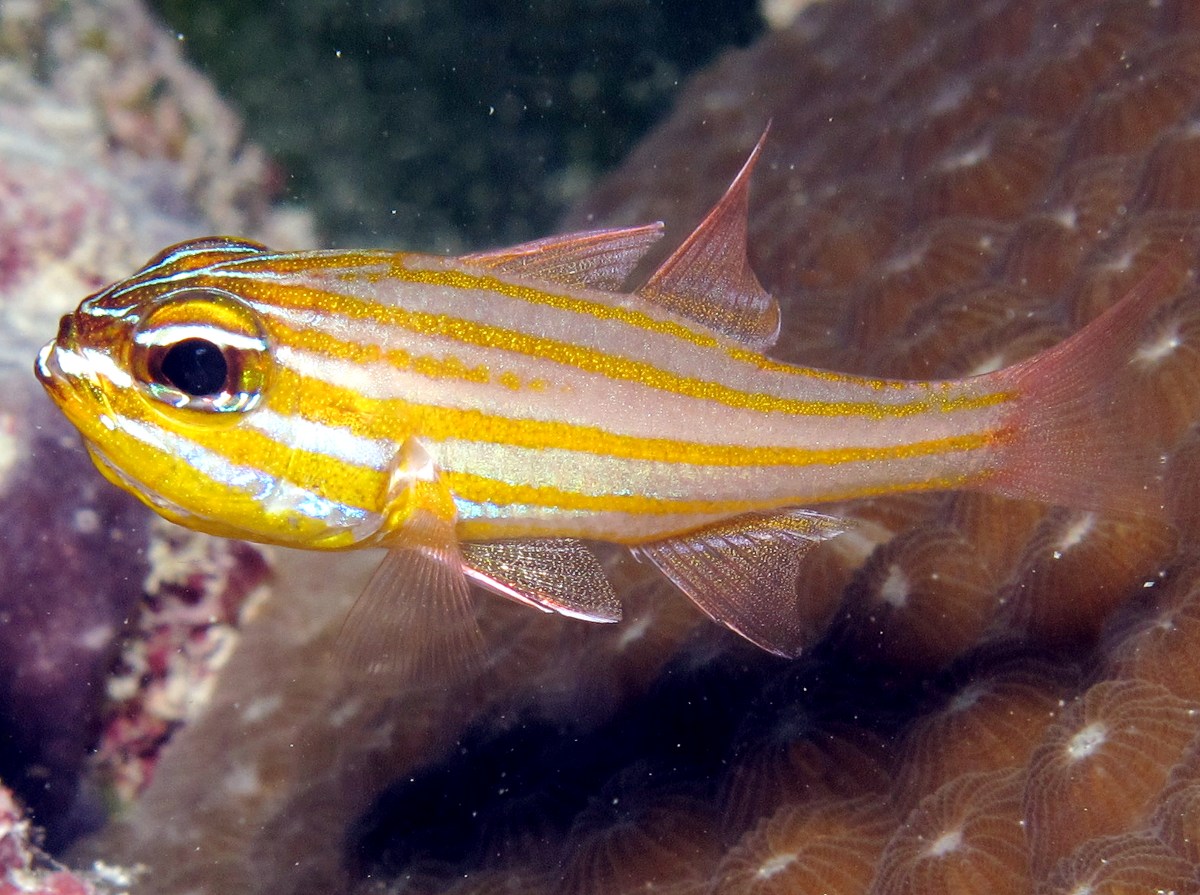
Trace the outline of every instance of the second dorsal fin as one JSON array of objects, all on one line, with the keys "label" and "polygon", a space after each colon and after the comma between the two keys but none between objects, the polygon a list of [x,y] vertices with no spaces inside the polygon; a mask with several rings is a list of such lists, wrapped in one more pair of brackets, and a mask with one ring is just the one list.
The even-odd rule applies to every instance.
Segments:
[{"label": "second dorsal fin", "polygon": [[760,350],[770,348],[778,337],[780,322],[779,305],[762,287],[749,264],[746,252],[749,180],[769,131],[768,125],[726,192],[687,239],[654,273],[637,294],[660,306]]}]

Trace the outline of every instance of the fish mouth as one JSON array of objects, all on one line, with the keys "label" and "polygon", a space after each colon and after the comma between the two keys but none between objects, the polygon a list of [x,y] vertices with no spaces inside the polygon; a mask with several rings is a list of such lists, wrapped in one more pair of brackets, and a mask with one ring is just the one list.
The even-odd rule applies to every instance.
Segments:
[{"label": "fish mouth", "polygon": [[56,341],[51,341],[42,347],[38,353],[34,367],[35,375],[44,388],[53,395],[60,395],[68,380],[63,373],[59,361],[59,349]]},{"label": "fish mouth", "polygon": [[75,328],[72,315],[67,315],[60,319],[59,330],[56,338],[44,345],[38,353],[34,367],[34,373],[45,389],[53,395],[61,395],[70,379],[63,371],[61,361],[61,351],[72,350],[68,346],[73,346],[75,339]]},{"label": "fish mouth", "polygon": [[107,359],[102,353],[93,352],[78,342],[75,324],[70,316],[62,318],[57,337],[44,345],[38,352],[34,365],[34,374],[52,400],[75,426],[85,432],[90,431],[86,424],[100,417],[114,418],[103,386],[105,377],[97,367],[98,361]]}]

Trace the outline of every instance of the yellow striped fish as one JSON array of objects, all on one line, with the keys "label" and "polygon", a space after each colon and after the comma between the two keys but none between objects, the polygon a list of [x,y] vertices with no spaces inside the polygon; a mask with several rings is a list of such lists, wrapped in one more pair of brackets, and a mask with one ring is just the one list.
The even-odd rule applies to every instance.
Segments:
[{"label": "yellow striped fish", "polygon": [[619,605],[586,541],[631,544],[713,617],[767,650],[793,656],[804,641],[796,619],[795,567],[806,547],[845,531],[848,522],[809,509],[823,502],[922,489],[969,488],[1078,506],[1141,511],[1159,506],[1159,460],[1107,422],[1114,376],[1130,356],[1157,301],[1146,284],[1066,343],[997,373],[954,381],[888,381],[788,365],[764,356],[779,332],[779,307],[757,282],[745,255],[748,182],[762,139],[726,193],[682,246],[635,292],[620,287],[661,233],[661,224],[572,234],[457,258],[377,251],[274,252],[255,243],[225,238],[200,239],[166,249],[134,275],[85,299],[38,356],[35,372],[79,432],[102,473],[172,521],[218,535],[327,551],[381,545],[389,553],[347,621],[346,638],[373,663],[418,665],[447,650],[460,652],[475,636],[468,581],[542,609],[596,621],[616,621]]}]

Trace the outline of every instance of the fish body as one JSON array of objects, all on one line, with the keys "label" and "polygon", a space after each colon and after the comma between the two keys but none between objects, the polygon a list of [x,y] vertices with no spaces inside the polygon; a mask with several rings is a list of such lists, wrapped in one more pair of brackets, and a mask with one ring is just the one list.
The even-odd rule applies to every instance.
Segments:
[{"label": "fish body", "polygon": [[[744,254],[748,181],[762,142],[699,229],[639,289],[625,293],[619,287],[661,233],[660,225],[593,231],[457,258],[376,251],[275,252],[251,242],[212,237],[169,248],[130,277],[84,300],[38,357],[37,376],[82,435],[101,472],[175,522],[214,534],[312,549],[389,548],[389,554],[347,623],[351,639],[421,639],[396,649],[429,653],[471,640],[466,580],[540,608],[599,621],[619,618],[619,607],[585,541],[632,545],[715,618],[772,652],[795,654],[801,638],[793,623],[795,563],[809,546],[845,531],[849,523],[810,509],[823,503],[912,490],[971,488],[1062,503],[1143,511],[1159,504],[1156,460],[1103,431],[1113,373],[1127,358],[1156,300],[1147,286],[1055,350],[997,373],[953,381],[898,381],[786,365],[763,354],[779,332],[779,307],[756,281]],[[412,606],[450,620],[439,648]]]}]

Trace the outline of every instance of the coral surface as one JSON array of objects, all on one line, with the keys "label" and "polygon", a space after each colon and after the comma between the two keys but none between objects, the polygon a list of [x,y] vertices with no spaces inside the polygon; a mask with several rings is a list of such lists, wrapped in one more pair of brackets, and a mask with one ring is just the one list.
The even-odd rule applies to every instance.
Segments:
[{"label": "coral surface", "polygon": [[[148,771],[167,731],[154,694],[168,688],[178,704],[212,675],[222,651],[203,652],[195,642],[227,629],[242,597],[262,578],[263,562],[257,551],[215,543],[206,548],[225,577],[202,582],[194,564],[183,582],[171,568],[170,537],[149,526],[150,512],[99,479],[75,434],[42,394],[29,369],[38,348],[56,330],[57,318],[85,296],[169,243],[203,230],[260,231],[283,242],[308,239],[302,218],[272,224],[265,158],[241,142],[236,119],[205,82],[182,62],[175,42],[134,3],[0,3],[0,308],[0,507],[7,522],[0,549],[0,774],[29,807],[52,848],[104,820],[104,804],[132,792]],[[154,649],[169,667],[131,669],[127,656]],[[141,599],[176,610],[139,622]],[[98,746],[106,773],[82,775]],[[111,677],[117,664],[128,672],[124,678]],[[184,666],[189,641],[194,661]]]},{"label": "coral surface", "polygon": [[126,891],[133,878],[129,872],[99,864],[89,876],[74,873],[51,859],[36,843],[37,830],[8,790],[0,785],[0,895],[105,895],[119,889]]}]

